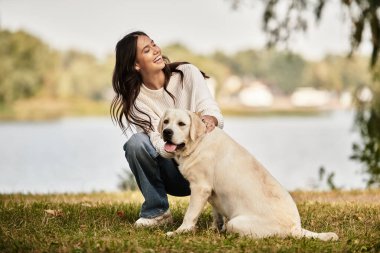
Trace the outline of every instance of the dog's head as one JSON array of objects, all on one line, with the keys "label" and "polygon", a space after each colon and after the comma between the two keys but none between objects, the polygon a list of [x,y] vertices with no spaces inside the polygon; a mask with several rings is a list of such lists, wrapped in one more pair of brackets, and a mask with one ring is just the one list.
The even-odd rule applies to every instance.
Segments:
[{"label": "dog's head", "polygon": [[206,132],[206,127],[203,123],[200,117],[196,114],[192,112],[184,110],[176,109],[168,109],[161,118],[158,129],[162,137],[165,142],[165,150],[170,153],[177,154],[180,152],[190,148],[192,143],[194,142],[201,136]]}]

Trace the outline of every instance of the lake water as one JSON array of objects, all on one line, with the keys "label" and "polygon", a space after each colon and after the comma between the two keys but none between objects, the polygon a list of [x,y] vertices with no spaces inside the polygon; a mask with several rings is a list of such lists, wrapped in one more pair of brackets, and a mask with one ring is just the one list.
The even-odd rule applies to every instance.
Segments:
[{"label": "lake water", "polygon": [[[119,180],[118,175],[123,174],[123,169],[128,168],[122,147],[127,139],[108,117],[102,118],[70,118],[49,122],[30,122],[26,123],[12,122],[0,122],[0,193],[22,192],[41,193],[108,191],[116,191]],[[297,116],[259,117],[225,117],[225,131],[246,148],[289,190],[300,189],[309,189],[318,184],[318,170],[322,166],[328,171],[335,171],[335,185],[347,188],[364,188],[363,175],[359,173],[360,165],[348,159],[352,152],[351,148],[353,141],[358,139],[357,134],[352,131],[353,121],[353,113],[345,110],[317,116],[302,117]]]}]

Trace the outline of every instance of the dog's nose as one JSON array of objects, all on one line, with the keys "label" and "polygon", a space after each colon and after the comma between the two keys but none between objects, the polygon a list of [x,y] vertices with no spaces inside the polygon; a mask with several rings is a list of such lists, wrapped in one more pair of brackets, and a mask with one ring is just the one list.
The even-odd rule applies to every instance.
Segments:
[{"label": "dog's nose", "polygon": [[173,131],[170,129],[164,129],[163,131],[163,135],[164,139],[169,140],[170,140],[173,135]]}]

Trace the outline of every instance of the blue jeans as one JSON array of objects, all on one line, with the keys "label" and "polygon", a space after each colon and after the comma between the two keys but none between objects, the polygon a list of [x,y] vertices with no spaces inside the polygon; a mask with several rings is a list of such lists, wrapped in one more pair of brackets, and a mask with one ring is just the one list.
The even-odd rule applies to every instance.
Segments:
[{"label": "blue jeans", "polygon": [[167,159],[160,156],[151,143],[149,138],[146,134],[140,133],[136,133],[124,144],[125,155],[130,168],[135,177],[137,184],[145,199],[140,212],[140,217],[147,218],[157,217],[165,212],[169,209],[169,204],[167,194],[175,196],[186,196],[190,195],[190,191],[189,182],[181,175],[175,162],[173,159]]}]

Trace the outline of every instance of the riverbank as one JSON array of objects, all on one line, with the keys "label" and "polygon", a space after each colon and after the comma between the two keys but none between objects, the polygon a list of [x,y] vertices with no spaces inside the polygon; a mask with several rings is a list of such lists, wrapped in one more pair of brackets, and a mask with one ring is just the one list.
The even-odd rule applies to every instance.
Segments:
[{"label": "riverbank", "polygon": [[171,208],[174,218],[174,224],[158,228],[144,229],[134,229],[133,222],[138,218],[139,208],[143,200],[139,192],[108,193],[31,195],[15,194],[0,195],[0,252],[48,251],[71,252],[105,251],[116,252],[248,252],[257,251],[276,252],[357,252],[361,251],[380,252],[380,190],[366,191],[304,192],[300,191],[292,192],[300,213],[303,225],[307,229],[315,231],[335,231],[341,238],[335,242],[325,242],[310,239],[278,238],[269,238],[261,240],[254,240],[223,233],[218,233],[209,229],[212,218],[210,206],[206,208],[199,219],[197,232],[178,236],[171,238],[166,237],[165,233],[174,229],[180,225],[188,203],[188,198],[170,198]]},{"label": "riverbank", "polygon": [[[93,116],[110,116],[110,101],[99,101],[80,99],[63,99],[41,98],[32,98],[34,99],[21,100],[9,106],[0,106],[0,121],[42,121],[53,120],[68,117]],[[221,109],[224,116],[257,116],[261,117],[272,116],[313,116],[330,112],[334,110],[334,108],[326,108],[306,107],[302,108],[284,106],[286,107],[270,107],[266,108],[241,106],[221,105]]]},{"label": "riverbank", "polygon": [[19,101],[9,106],[0,106],[0,121],[45,121],[58,119],[68,117],[95,116],[102,116],[109,115],[110,106],[110,102],[106,101],[97,101],[82,99],[63,99],[41,98],[36,98],[32,99]]}]

